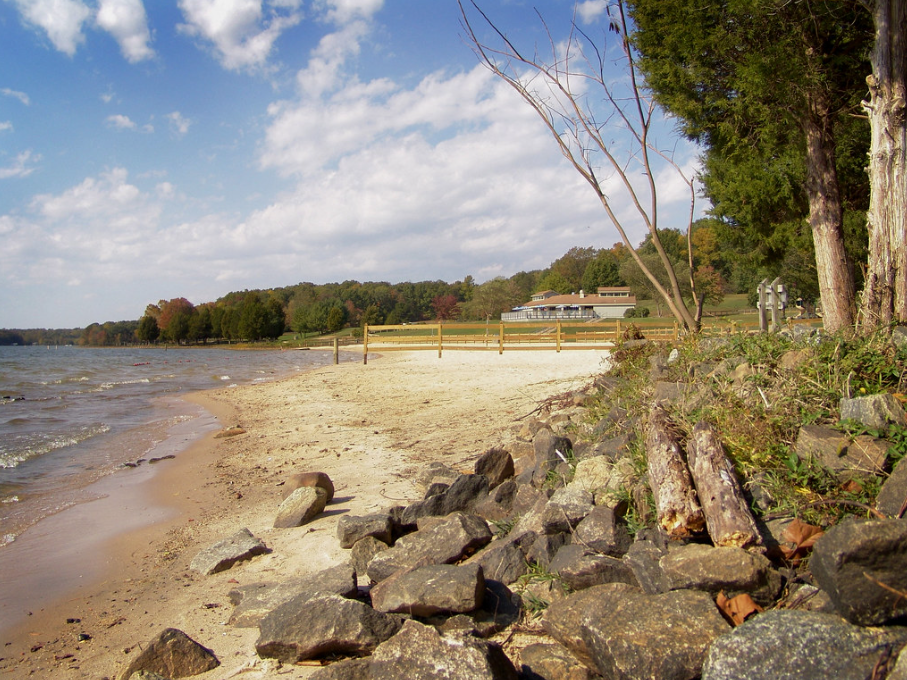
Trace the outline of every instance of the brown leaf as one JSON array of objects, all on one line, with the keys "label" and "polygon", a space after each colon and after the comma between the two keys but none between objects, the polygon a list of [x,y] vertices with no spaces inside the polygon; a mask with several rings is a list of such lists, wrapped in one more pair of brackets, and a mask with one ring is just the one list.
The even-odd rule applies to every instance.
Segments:
[{"label": "brown leaf", "polygon": [[825,532],[819,527],[805,523],[796,518],[787,526],[782,535],[782,552],[786,558],[792,561],[798,561],[810,551],[818,538]]},{"label": "brown leaf", "polygon": [[717,597],[716,604],[725,616],[731,621],[734,626],[739,626],[754,614],[764,611],[763,608],[756,604],[748,594],[740,594],[732,598],[728,598],[722,590]]}]

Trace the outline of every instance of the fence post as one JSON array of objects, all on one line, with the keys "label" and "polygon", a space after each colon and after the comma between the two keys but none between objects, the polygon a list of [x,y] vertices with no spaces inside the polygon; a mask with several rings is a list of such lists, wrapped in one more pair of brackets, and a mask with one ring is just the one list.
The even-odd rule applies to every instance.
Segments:
[{"label": "fence post", "polygon": [[559,353],[561,349],[561,322],[559,318],[556,323],[556,351]]},{"label": "fence post", "polygon": [[767,310],[766,308],[767,300],[766,288],[768,284],[768,279],[763,279],[757,287],[758,297],[758,312],[760,328],[760,332],[766,333],[768,329]]},{"label": "fence post", "polygon": [[367,364],[368,344],[368,334],[369,336],[368,324],[365,324],[363,328],[363,365]]},{"label": "fence post", "polygon": [[334,336],[333,341],[333,362],[335,365],[339,364],[339,338]]},{"label": "fence post", "polygon": [[442,356],[442,350],[443,346],[442,339],[442,323],[438,322],[438,358],[440,359]]},{"label": "fence post", "polygon": [[499,328],[499,355],[502,355],[504,350],[505,328],[504,324],[502,319]]},{"label": "fence post", "polygon": [[677,321],[675,320],[673,325],[674,335],[673,339],[675,343],[679,338],[679,326]]},{"label": "fence post", "polygon": [[621,336],[621,320],[619,317],[616,321],[615,339],[615,343],[618,342]]}]

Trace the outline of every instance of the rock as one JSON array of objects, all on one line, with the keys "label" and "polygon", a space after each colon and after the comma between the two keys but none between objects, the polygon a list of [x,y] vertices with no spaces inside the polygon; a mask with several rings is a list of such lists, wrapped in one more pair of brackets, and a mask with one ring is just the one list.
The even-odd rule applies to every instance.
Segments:
[{"label": "rock", "polygon": [[292,492],[280,505],[274,523],[274,528],[291,528],[301,526],[312,519],[323,511],[327,502],[327,493],[321,487],[300,487]]},{"label": "rock", "polygon": [[336,595],[318,595],[312,598],[300,597],[288,601],[263,618],[260,623],[260,635],[256,643],[256,650],[260,657],[276,658],[285,664],[337,654],[360,656],[372,652],[380,643],[394,635],[400,628],[400,619],[377,611],[361,602]]},{"label": "rock", "polygon": [[481,566],[486,577],[507,584],[512,584],[528,571],[527,552],[538,536],[533,532],[526,532],[515,536],[509,536],[493,541],[486,547],[468,559],[465,564],[476,564]]},{"label": "rock", "polygon": [[481,605],[485,590],[485,581],[481,566],[475,564],[459,566],[442,564],[415,568],[401,571],[382,581],[370,590],[372,605],[376,610],[387,613],[405,613],[415,616],[426,617],[441,613],[461,613],[473,611]]},{"label": "rock", "polygon": [[369,673],[370,658],[349,658],[322,667],[318,669],[310,676],[310,680],[370,680],[371,676]]},{"label": "rock", "polygon": [[805,462],[817,462],[833,471],[851,473],[847,476],[865,477],[879,474],[884,468],[887,452],[887,445],[879,445],[874,438],[863,435],[856,437],[853,442],[843,433],[826,426],[808,425],[800,428],[795,448],[798,457]]},{"label": "rock", "polygon": [[169,680],[160,674],[150,671],[140,670],[130,676],[129,680]]},{"label": "rock", "polygon": [[258,555],[271,552],[261,540],[253,536],[248,529],[242,528],[230,537],[217,543],[202,551],[194,557],[190,564],[192,570],[205,575],[209,575],[230,569],[237,562],[249,560]]},{"label": "rock", "polygon": [[533,680],[593,680],[596,674],[579,661],[568,649],[558,644],[546,644],[536,643],[522,649],[519,656],[523,677]]},{"label": "rock", "polygon": [[828,593],[838,612],[852,623],[865,626],[878,625],[907,615],[907,598],[891,591],[907,592],[907,521],[893,519],[864,521],[846,521],[830,529],[816,541],[810,561],[810,568],[817,584]]},{"label": "rock", "polygon": [[218,667],[220,663],[212,651],[204,647],[179,630],[172,628],[167,628],[145,646],[144,650],[131,662],[121,677],[126,680],[139,671],[153,672],[171,679],[187,677],[200,674]]},{"label": "rock", "polygon": [[352,548],[355,543],[366,536],[371,536],[389,545],[393,542],[393,524],[389,513],[378,513],[362,516],[354,516],[344,515],[337,522],[337,535],[341,548],[347,549]]},{"label": "rock", "polygon": [[874,668],[885,661],[895,646],[890,636],[878,630],[868,630],[852,625],[833,615],[814,612],[776,610],[757,615],[714,642],[703,667],[701,680],[821,680],[875,677]]},{"label": "rock", "polygon": [[903,350],[907,345],[907,326],[897,326],[892,331],[891,339],[893,344],[899,349]]},{"label": "rock", "polygon": [[668,592],[671,588],[670,582],[662,570],[660,563],[661,558],[667,554],[667,550],[660,547],[653,541],[645,540],[637,540],[630,547],[622,560],[629,566],[643,592],[650,594]]},{"label": "rock", "polygon": [[490,491],[487,497],[475,505],[474,513],[488,520],[503,520],[511,517],[513,504],[518,488],[518,486],[513,479],[508,479]]},{"label": "rock", "polygon": [[592,602],[582,619],[582,637],[599,673],[607,678],[624,678],[631,680],[649,678],[687,680],[698,678],[708,651],[713,642],[730,629],[708,594],[694,591],[678,591],[648,596],[635,588],[627,591],[602,591],[602,597]]},{"label": "rock", "polygon": [[300,602],[319,594],[331,593],[345,597],[354,597],[357,592],[356,574],[350,565],[338,565],[304,577],[283,580],[277,583],[258,583],[235,588],[229,592],[228,596],[234,608],[228,623],[237,627],[256,627],[264,616],[291,599],[295,599]]},{"label": "rock", "polygon": [[498,581],[485,577],[485,591],[480,608],[467,615],[472,619],[474,632],[481,637],[490,637],[502,631],[519,620],[522,614],[519,596],[514,594],[506,585]]},{"label": "rock", "polygon": [[551,562],[549,566],[549,570],[558,574],[563,582],[573,590],[583,590],[595,585],[618,582],[626,583],[634,586],[638,585],[632,570],[622,560],[611,557],[599,555],[579,544],[570,544],[562,547]]},{"label": "rock", "polygon": [[514,475],[514,461],[509,452],[503,449],[495,447],[488,450],[476,461],[475,468],[476,474],[485,476],[488,481],[489,488],[493,489]]},{"label": "rock", "polygon": [[558,463],[562,462],[568,453],[572,451],[572,443],[568,438],[556,435],[549,429],[545,428],[538,431],[533,440],[533,445],[535,457],[535,467],[533,475],[534,482],[538,487],[543,484],[548,473],[554,469]]},{"label": "rock", "polygon": [[550,534],[568,531],[574,527],[593,510],[593,496],[588,490],[563,488],[557,490],[548,502],[542,513],[542,533]]},{"label": "rock", "polygon": [[385,543],[371,536],[360,539],[352,548],[350,555],[350,562],[355,573],[362,576],[363,581],[367,579],[367,569],[369,563],[375,555],[382,551],[387,550],[389,546]]},{"label": "rock", "polygon": [[369,562],[367,574],[376,584],[400,569],[431,564],[449,564],[460,560],[484,546],[491,541],[492,535],[486,523],[479,516],[453,513],[442,523],[427,531],[419,531],[400,538],[393,547],[379,553]]},{"label": "rock", "polygon": [[705,591],[715,595],[723,590],[728,596],[744,593],[750,594],[757,603],[767,605],[774,601],[782,586],[781,576],[764,556],[735,547],[715,547],[699,544],[687,544],[670,550],[660,561],[661,568],[672,590],[689,589]]},{"label": "rock", "polygon": [[876,498],[876,509],[885,515],[896,517],[907,502],[907,457],[900,459],[889,477],[883,484]]},{"label": "rock", "polygon": [[484,500],[489,490],[488,481],[483,475],[459,475],[445,491],[407,506],[402,515],[401,523],[405,525],[415,524],[421,517],[436,516],[445,516],[454,512],[471,512],[480,501]]},{"label": "rock", "polygon": [[638,592],[638,588],[622,583],[612,583],[593,587],[574,593],[563,599],[552,603],[545,611],[541,620],[541,625],[550,636],[573,653],[585,665],[590,668],[595,668],[594,660],[583,636],[583,620],[587,611],[603,598],[609,601],[615,601],[626,595]]},{"label": "rock", "polygon": [[547,569],[560,548],[570,542],[570,535],[565,533],[555,534],[547,534],[537,535],[530,531],[536,537],[533,541],[526,554],[526,560],[531,564],[537,564]]},{"label": "rock", "polygon": [[286,488],[285,498],[298,488],[309,487],[317,487],[323,489],[327,495],[327,504],[333,499],[335,491],[333,483],[329,476],[323,472],[305,472],[291,475],[287,481]]},{"label": "rock", "polygon": [[478,639],[464,633],[452,633],[447,636],[440,635],[435,629],[409,619],[397,634],[377,648],[371,658],[369,666],[369,677],[373,680],[429,680],[446,678],[460,680],[516,680],[518,676],[512,664],[498,645]]},{"label": "rock", "polygon": [[575,542],[602,554],[614,557],[622,557],[633,543],[625,524],[619,520],[613,509],[605,506],[597,506],[575,527],[574,538]]},{"label": "rock", "polygon": [[894,395],[887,393],[849,399],[845,398],[840,400],[840,419],[844,421],[851,420],[859,422],[868,429],[876,430],[882,433],[886,432],[889,426],[893,424],[903,427],[907,427],[907,415],[903,407]]},{"label": "rock", "polygon": [[598,456],[580,460],[577,464],[574,476],[568,487],[582,489],[594,493],[608,488],[609,483],[614,465],[614,461],[608,456]]}]

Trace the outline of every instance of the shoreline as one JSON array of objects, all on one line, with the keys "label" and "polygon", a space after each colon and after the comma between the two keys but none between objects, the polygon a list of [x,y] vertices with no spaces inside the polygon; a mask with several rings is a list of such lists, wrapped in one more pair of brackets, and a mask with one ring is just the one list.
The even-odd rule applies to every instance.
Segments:
[{"label": "shoreline", "polygon": [[[434,460],[465,467],[484,450],[505,440],[510,429],[545,397],[581,386],[602,370],[603,350],[563,353],[514,352],[510,354],[451,352],[440,359],[428,353],[397,352],[368,364],[347,361],[273,381],[234,388],[219,388],[183,397],[213,413],[222,429],[239,423],[247,434],[218,440],[211,431],[171,461],[161,463],[146,485],[146,494],[156,507],[171,507],[174,514],[151,526],[123,534],[103,544],[101,550],[109,553],[108,570],[101,579],[36,613],[22,625],[0,637],[0,672],[13,678],[44,672],[60,678],[117,677],[137,649],[165,627],[176,627],[215,651],[224,666],[199,678],[223,678],[259,661],[253,650],[258,631],[224,625],[232,609],[225,595],[237,583],[246,584],[314,572],[347,559],[333,534],[337,519],[343,513],[362,514],[415,499],[411,479],[416,470]],[[273,514],[282,499],[280,485],[293,471],[327,471],[336,486],[335,499],[317,520],[295,530],[273,530]],[[263,539],[273,552],[218,575],[203,577],[187,569],[196,552],[243,527]],[[282,669],[280,677],[305,678],[313,669],[295,667]]]}]

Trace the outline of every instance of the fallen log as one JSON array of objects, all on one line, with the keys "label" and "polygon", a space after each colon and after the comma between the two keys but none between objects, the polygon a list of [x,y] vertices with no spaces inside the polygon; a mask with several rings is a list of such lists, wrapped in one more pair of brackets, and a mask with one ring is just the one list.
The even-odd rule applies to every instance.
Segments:
[{"label": "fallen log", "polygon": [[649,483],[652,490],[659,524],[670,538],[684,538],[701,531],[705,524],[704,516],[674,428],[664,408],[655,404],[650,413],[646,433],[646,447]]},{"label": "fallen log", "polygon": [[704,514],[708,532],[715,546],[742,548],[761,545],[762,539],[733,468],[714,428],[707,422],[699,421],[687,443],[687,457],[690,471]]}]

